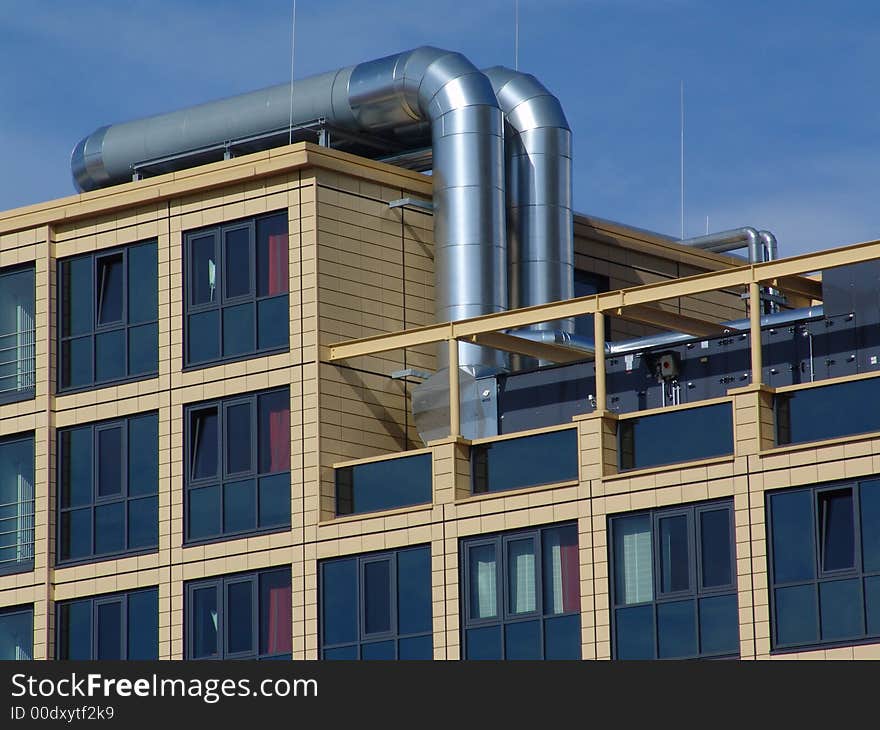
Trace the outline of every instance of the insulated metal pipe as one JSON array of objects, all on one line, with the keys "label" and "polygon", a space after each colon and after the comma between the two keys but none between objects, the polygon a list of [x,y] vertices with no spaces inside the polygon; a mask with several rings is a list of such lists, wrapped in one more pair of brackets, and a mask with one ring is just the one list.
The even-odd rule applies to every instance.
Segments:
[{"label": "insulated metal pipe", "polygon": [[748,248],[750,263],[763,262],[763,242],[759,232],[750,226],[709,234],[679,241],[681,244],[718,253],[728,252],[742,248]]}]

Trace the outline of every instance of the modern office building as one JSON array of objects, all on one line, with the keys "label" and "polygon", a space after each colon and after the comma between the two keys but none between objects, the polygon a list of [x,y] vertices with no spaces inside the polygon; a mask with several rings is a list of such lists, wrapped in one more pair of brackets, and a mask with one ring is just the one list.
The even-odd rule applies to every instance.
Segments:
[{"label": "modern office building", "polygon": [[296,82],[296,117],[289,119],[289,85],[97,131],[73,151],[78,195],[0,213],[0,658],[516,659],[880,657],[880,297],[880,242],[779,259],[772,233],[746,228],[684,241],[571,211],[571,135],[558,101],[534,77],[500,68],[479,71],[460,55],[424,48]]}]

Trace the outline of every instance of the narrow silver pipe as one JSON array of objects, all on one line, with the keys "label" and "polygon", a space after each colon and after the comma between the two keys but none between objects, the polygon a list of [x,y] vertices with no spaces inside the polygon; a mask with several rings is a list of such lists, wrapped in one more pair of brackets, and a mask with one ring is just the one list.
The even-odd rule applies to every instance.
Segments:
[{"label": "narrow silver pipe", "polygon": [[759,234],[762,244],[764,255],[763,261],[775,261],[778,257],[778,244],[776,238],[772,232],[765,230],[760,230]]},{"label": "narrow silver pipe", "polygon": [[750,226],[736,229],[719,232],[680,241],[681,244],[718,253],[723,253],[743,248],[747,248],[749,252],[749,260],[752,264],[764,261],[763,250],[763,241],[758,231]]}]

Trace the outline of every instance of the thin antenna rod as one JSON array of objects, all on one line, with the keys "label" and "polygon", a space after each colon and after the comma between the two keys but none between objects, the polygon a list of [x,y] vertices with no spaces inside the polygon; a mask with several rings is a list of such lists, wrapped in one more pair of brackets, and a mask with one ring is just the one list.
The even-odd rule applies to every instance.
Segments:
[{"label": "thin antenna rod", "polygon": [[514,65],[516,70],[518,71],[519,47],[519,0],[515,0],[515,61]]},{"label": "thin antenna rod", "polygon": [[709,233],[709,217],[707,214],[706,219],[706,235],[710,234]]},{"label": "thin antenna rod", "polygon": [[289,128],[289,144],[292,144],[293,103],[294,64],[295,53],[296,21],[296,0],[293,0],[292,11],[291,39],[290,73]]},{"label": "thin antenna rod", "polygon": [[684,85],[682,79],[680,87],[680,195],[681,205],[680,216],[681,230],[680,237],[682,241],[685,238],[684,231],[684,212],[685,208],[684,195]]}]

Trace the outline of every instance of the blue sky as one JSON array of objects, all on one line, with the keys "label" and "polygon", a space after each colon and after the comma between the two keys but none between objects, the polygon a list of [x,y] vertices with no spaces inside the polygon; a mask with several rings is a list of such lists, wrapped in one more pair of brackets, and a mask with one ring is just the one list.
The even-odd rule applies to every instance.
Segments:
[{"label": "blue sky", "polygon": [[[783,256],[880,237],[880,143],[880,3],[868,1],[754,0],[520,0],[520,69],[533,73],[560,97],[574,133],[574,198],[576,210],[679,236],[680,224],[679,159],[679,87],[685,84],[685,235],[703,234],[708,214],[711,231],[749,224],[776,232]],[[0,210],[71,194],[69,154],[76,141],[97,127],[282,82],[289,77],[291,0],[75,0],[3,0],[0,24],[0,130],[5,159],[0,178]],[[461,51],[480,67],[514,63],[514,0],[373,0],[298,0],[295,76],[300,77],[425,44]]]}]

